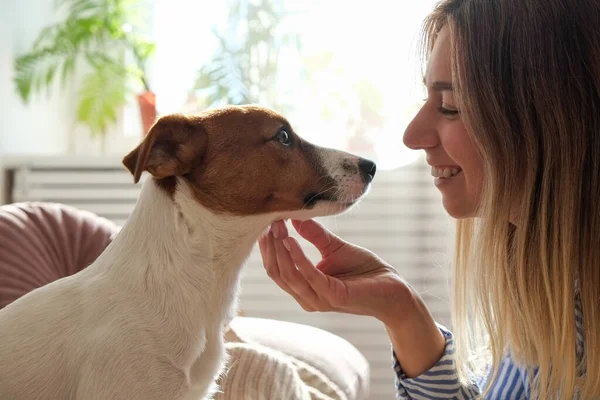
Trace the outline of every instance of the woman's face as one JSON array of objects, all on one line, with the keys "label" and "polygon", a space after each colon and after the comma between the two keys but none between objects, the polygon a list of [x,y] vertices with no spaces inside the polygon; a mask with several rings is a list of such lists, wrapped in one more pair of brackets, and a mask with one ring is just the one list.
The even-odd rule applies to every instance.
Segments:
[{"label": "woman's face", "polygon": [[466,218],[475,216],[483,179],[483,164],[467,132],[457,108],[452,87],[452,80],[450,50],[450,38],[448,29],[444,27],[438,36],[430,57],[426,72],[425,80],[428,96],[424,105],[408,126],[404,135],[404,144],[411,149],[421,149],[425,151],[427,161],[431,166],[431,172],[435,184],[442,194],[444,208],[453,218]]}]

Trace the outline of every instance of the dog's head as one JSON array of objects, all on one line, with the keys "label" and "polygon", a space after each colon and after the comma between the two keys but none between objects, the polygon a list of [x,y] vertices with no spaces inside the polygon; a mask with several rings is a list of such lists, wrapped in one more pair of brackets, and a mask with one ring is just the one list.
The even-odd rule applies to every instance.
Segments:
[{"label": "dog's head", "polygon": [[134,176],[134,181],[138,182],[143,171],[149,172],[160,186],[173,196],[179,182],[187,182],[199,203],[213,211],[237,215],[275,213],[282,218],[309,218],[340,213],[351,207],[367,190],[376,170],[373,162],[339,151],[318,147],[300,138],[284,117],[271,110],[256,106],[229,106],[191,116],[176,114],[164,116],[155,123],[141,144],[123,159],[123,163]]}]

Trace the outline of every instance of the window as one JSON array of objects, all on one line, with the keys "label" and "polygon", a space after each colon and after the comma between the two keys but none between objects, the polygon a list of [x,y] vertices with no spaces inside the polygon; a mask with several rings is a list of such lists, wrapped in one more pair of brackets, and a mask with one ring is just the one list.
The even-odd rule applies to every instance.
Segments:
[{"label": "window", "polygon": [[269,0],[231,0],[219,2],[184,0],[155,0],[154,31],[157,47],[152,76],[157,98],[159,113],[180,112],[196,112],[217,104],[254,102],[273,107],[286,115],[300,135],[314,143],[356,152],[375,159],[381,169],[393,169],[415,160],[417,154],[406,149],[402,143],[402,133],[418,107],[421,97],[421,65],[417,57],[419,35],[422,19],[434,4],[433,0],[411,2],[410,6],[384,0],[363,1]]}]

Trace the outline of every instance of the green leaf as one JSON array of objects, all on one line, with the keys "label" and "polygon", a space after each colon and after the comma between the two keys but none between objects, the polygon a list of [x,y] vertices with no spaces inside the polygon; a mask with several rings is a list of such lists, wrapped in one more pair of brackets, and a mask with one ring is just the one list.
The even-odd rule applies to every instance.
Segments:
[{"label": "green leaf", "polygon": [[143,62],[148,59],[154,54],[155,50],[155,44],[150,42],[145,42],[140,40],[134,43],[134,51],[139,59]]},{"label": "green leaf", "polygon": [[68,77],[68,75],[74,71],[75,57],[71,56],[68,56],[63,63],[61,77],[61,88],[65,89],[64,88]]},{"label": "green leaf", "polygon": [[45,85],[48,86],[49,86],[53,79],[53,78],[58,66],[59,65],[55,64],[50,66],[49,67],[46,73],[45,81]]},{"label": "green leaf", "polygon": [[32,82],[30,79],[25,79],[27,78],[17,76],[15,79],[15,83],[17,90],[18,93],[23,102],[27,103],[31,92],[31,88]]},{"label": "green leaf", "polygon": [[17,87],[17,91],[24,102],[28,101],[33,92],[39,91],[43,85],[48,86],[52,79],[56,70],[57,66],[60,61],[60,56],[49,52],[44,52],[40,53],[31,53],[17,58],[14,63],[15,74],[14,81]]},{"label": "green leaf", "polygon": [[77,117],[78,121],[88,126],[93,134],[99,134],[105,132],[110,125],[116,122],[119,110],[126,103],[126,76],[123,68],[117,68],[113,65],[108,63],[86,76],[82,84],[79,94],[80,100],[77,111]]},{"label": "green leaf", "polygon": [[[68,6],[68,10],[69,18],[79,18],[88,16],[92,14],[96,14],[97,15],[103,13],[105,6],[105,1],[91,0],[62,0],[63,5]],[[71,4],[64,4],[69,3]]]},{"label": "green leaf", "polygon": [[[14,81],[18,95],[26,103],[34,93],[41,91],[45,87],[50,91],[54,79],[60,76],[62,89],[68,77],[72,75],[79,60],[84,60],[94,69],[108,68],[120,76],[131,75],[145,82],[143,63],[154,53],[154,43],[137,34],[132,42],[128,42],[129,37],[123,30],[123,24],[130,21],[134,14],[133,5],[138,4],[140,0],[55,0],[55,5],[65,10],[68,16],[61,22],[43,28],[28,53],[16,58],[13,65],[15,73]],[[137,60],[135,65],[127,66],[117,62],[118,58],[110,58],[107,54],[123,55],[125,51],[134,51]],[[112,63],[112,67],[106,66]]]}]

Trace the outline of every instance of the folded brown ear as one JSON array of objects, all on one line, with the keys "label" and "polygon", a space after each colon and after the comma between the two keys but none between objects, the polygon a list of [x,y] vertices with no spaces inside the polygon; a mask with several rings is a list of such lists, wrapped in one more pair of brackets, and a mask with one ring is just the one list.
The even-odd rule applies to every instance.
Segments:
[{"label": "folded brown ear", "polygon": [[141,144],[124,157],[123,162],[124,166],[133,174],[135,183],[139,182],[142,172],[147,171],[158,179],[189,173],[193,167],[200,164],[205,151],[208,138],[200,120],[190,118],[180,114],[173,114],[162,117],[153,125],[148,134]]}]

